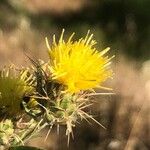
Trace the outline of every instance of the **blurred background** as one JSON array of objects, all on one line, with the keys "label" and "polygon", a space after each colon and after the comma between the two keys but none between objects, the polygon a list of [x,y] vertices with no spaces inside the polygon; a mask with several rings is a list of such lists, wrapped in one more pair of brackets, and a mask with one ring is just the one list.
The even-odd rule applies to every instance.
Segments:
[{"label": "blurred background", "polygon": [[84,121],[74,129],[74,140],[71,140],[69,148],[67,145],[67,140],[65,136],[65,128],[61,127],[60,135],[57,135],[55,129],[51,132],[48,140],[45,142],[41,140],[45,135],[46,130],[41,133],[41,136],[27,143],[28,145],[37,146],[50,150],[76,150],[74,149],[83,150],[150,150],[150,48],[150,0],[0,0],[0,68],[8,64],[13,63],[19,66],[24,65],[26,66],[30,63],[25,54],[26,53],[36,58],[41,59],[48,60],[47,51],[45,44],[45,37],[48,37],[51,43],[53,33],[58,38],[61,33],[63,27],[66,31],[65,37],[67,38],[72,32],[76,32],[75,39],[85,36],[88,30],[90,29],[98,43],[96,47],[100,50],[109,46],[111,49],[109,55],[116,55],[112,65],[115,75],[113,80],[108,81],[107,85],[113,88],[116,95],[102,96],[98,96],[94,98],[96,101],[91,109],[92,112],[97,120],[107,128],[107,131],[93,123],[93,125],[89,125]]}]

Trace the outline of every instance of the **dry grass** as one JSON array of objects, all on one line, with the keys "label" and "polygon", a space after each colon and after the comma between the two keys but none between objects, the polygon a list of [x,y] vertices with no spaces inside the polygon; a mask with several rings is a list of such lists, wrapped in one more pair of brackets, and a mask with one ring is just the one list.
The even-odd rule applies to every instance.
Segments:
[{"label": "dry grass", "polygon": [[18,23],[17,27],[13,30],[9,31],[5,30],[1,30],[0,35],[0,55],[1,57],[0,62],[0,66],[7,64],[11,62],[15,64],[21,65],[25,64],[29,62],[25,56],[25,53],[28,53],[36,57],[44,56],[46,55],[46,47],[44,42],[44,36],[41,36],[39,32],[36,31],[30,27],[30,24],[26,18],[22,18]]},{"label": "dry grass", "polygon": [[16,7],[22,8],[27,10],[28,11],[32,13],[37,13],[35,14],[40,13],[50,12],[52,13],[61,15],[61,14],[69,11],[73,11],[72,12],[80,10],[80,9],[88,4],[88,0],[62,0],[64,1],[56,0],[46,0],[43,2],[44,1],[34,0],[10,0],[11,3]]}]

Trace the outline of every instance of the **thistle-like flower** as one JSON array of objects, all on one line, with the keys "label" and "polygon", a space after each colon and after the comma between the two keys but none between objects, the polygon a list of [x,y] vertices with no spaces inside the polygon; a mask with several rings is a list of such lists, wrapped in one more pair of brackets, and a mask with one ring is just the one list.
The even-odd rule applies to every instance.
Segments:
[{"label": "thistle-like flower", "polygon": [[107,56],[103,56],[109,51],[110,48],[108,46],[105,50],[100,51],[93,47],[95,46],[96,42],[93,38],[93,34],[89,35],[91,34],[88,32],[85,38],[82,38],[77,41],[72,40],[74,33],[72,34],[66,42],[63,40],[64,30],[63,30],[60,38],[58,43],[56,43],[55,36],[54,34],[53,38],[53,42],[51,47],[49,46],[47,38],[46,37],[46,42],[48,49],[50,59],[49,68],[52,74],[52,78],[61,84],[65,85],[68,92],[75,93],[84,90],[92,89],[98,87],[102,87],[102,85],[101,84],[109,78],[112,77],[112,72],[110,68],[109,70],[110,61],[113,57],[109,58]]},{"label": "thistle-like flower", "polygon": [[14,69],[16,68],[11,67],[10,68],[6,68],[1,71],[0,74],[0,106],[1,112],[0,110],[0,115],[4,116],[4,114],[11,115],[16,115],[21,111],[20,106],[21,102],[23,98],[26,94],[30,94],[33,90],[32,83],[32,78],[30,74],[28,77],[28,70],[19,71],[19,73]]},{"label": "thistle-like flower", "polygon": [[[28,114],[27,121],[31,116],[31,119],[28,124],[29,125],[22,123],[24,119],[20,119],[16,124],[13,119],[8,122],[6,118],[0,125],[2,134],[2,138],[0,138],[0,142],[6,145],[19,145],[31,138],[35,134],[37,133],[46,126],[50,127],[45,139],[47,139],[53,125],[57,125],[58,129],[60,125],[66,125],[66,134],[68,137],[68,145],[69,143],[70,135],[73,135],[73,129],[78,121],[84,119],[88,122],[91,120],[95,122],[104,128],[106,128],[103,125],[93,118],[93,116],[86,111],[92,104],[89,96],[96,94],[97,93],[90,93],[85,91],[98,87],[103,88],[102,83],[112,76],[112,71],[110,68],[110,61],[114,56],[110,57],[104,55],[109,51],[109,47],[101,51],[98,50],[94,47],[97,42],[93,39],[93,35],[88,32],[86,36],[76,41],[73,41],[74,32],[67,41],[63,41],[64,30],[63,30],[58,43],[56,43],[55,36],[54,34],[53,38],[53,42],[51,48],[46,37],[46,44],[48,49],[50,60],[46,63],[40,60],[33,60],[32,58],[28,57],[34,66],[30,68],[33,70],[23,69],[17,71],[14,67],[4,68],[0,73],[0,119],[4,118],[5,114],[11,117],[16,116],[21,113],[21,105],[24,112]],[[8,123],[10,132],[5,133],[4,128]]]}]

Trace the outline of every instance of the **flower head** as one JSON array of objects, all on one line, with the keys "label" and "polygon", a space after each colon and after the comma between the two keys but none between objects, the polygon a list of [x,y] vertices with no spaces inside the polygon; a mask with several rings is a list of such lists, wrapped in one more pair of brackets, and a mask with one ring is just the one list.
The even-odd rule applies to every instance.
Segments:
[{"label": "flower head", "polygon": [[50,63],[49,67],[53,77],[56,81],[66,86],[68,91],[73,93],[78,92],[81,90],[85,90],[90,89],[97,87],[110,77],[112,76],[112,72],[109,68],[111,58],[104,56],[109,50],[111,48],[107,48],[101,51],[100,51],[93,47],[95,46],[96,42],[93,38],[93,34],[89,34],[89,31],[87,34],[85,38],[82,38],[77,41],[73,41],[72,38],[74,34],[74,33],[70,36],[68,40],[66,41],[63,40],[64,30],[63,30],[60,38],[58,43],[56,43],[55,36],[54,34],[53,40],[52,47],[49,46],[48,41],[46,38],[46,42],[48,49],[50,59]]},{"label": "flower head", "polygon": [[20,109],[20,105],[24,95],[31,93],[33,90],[33,88],[31,84],[33,82],[31,82],[32,77],[27,75],[28,74],[28,70],[19,71],[19,73],[18,74],[14,67],[13,69],[12,67],[4,69],[0,72],[0,108],[2,112],[0,112],[1,113],[5,113],[8,115],[16,115],[21,111]]}]

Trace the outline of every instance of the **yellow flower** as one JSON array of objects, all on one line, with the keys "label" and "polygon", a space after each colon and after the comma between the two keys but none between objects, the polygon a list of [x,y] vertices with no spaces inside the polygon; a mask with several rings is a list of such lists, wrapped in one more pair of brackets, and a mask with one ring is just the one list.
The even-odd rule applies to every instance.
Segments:
[{"label": "yellow flower", "polygon": [[68,91],[72,93],[75,93],[80,91],[81,90],[85,90],[92,89],[99,86],[100,87],[102,83],[103,82],[107,79],[112,76],[112,72],[109,68],[111,58],[104,56],[109,50],[110,49],[109,47],[101,51],[100,51],[93,47],[95,46],[96,42],[93,38],[93,34],[90,35],[89,32],[87,34],[85,38],[82,38],[77,41],[73,41],[72,38],[74,34],[74,33],[70,36],[68,40],[66,41],[63,40],[64,30],[63,30],[60,38],[58,43],[56,43],[55,36],[54,34],[53,39],[52,47],[49,46],[47,38],[46,39],[46,46],[47,44],[50,59],[50,63],[49,68],[52,74],[54,80],[66,86]]},{"label": "yellow flower", "polygon": [[19,75],[14,68],[6,68],[0,72],[0,111],[1,109],[0,113],[10,115],[16,115],[20,113],[21,112],[20,105],[24,95],[31,93],[33,90],[32,83],[32,79],[33,77],[26,75],[28,74],[28,70],[24,70],[19,72]]}]

